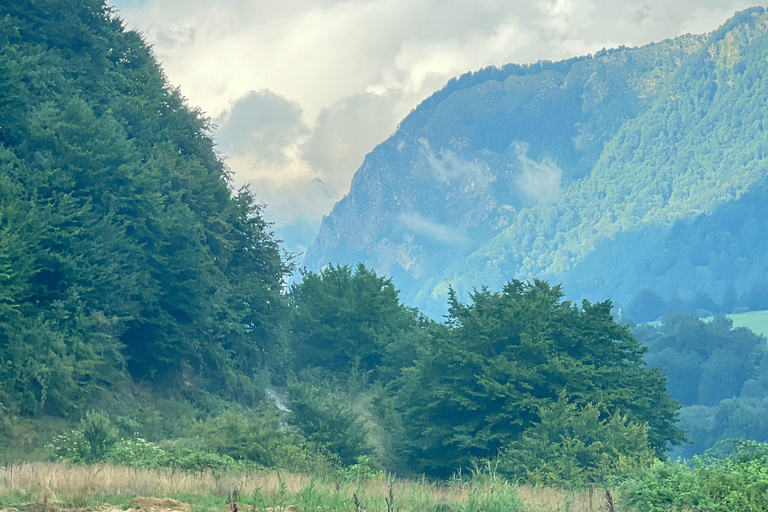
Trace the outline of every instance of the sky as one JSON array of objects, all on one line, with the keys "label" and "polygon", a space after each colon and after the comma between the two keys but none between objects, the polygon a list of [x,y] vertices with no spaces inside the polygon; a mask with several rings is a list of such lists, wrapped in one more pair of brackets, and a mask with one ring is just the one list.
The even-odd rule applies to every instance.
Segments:
[{"label": "sky", "polygon": [[422,101],[456,75],[494,65],[564,59],[622,45],[635,46],[688,33],[702,33],[714,30],[737,11],[757,4],[753,0],[265,0],[112,0],[129,28],[141,31],[162,65],[171,84],[179,87],[191,106],[201,108],[218,127],[213,134],[237,185],[249,184],[259,200],[267,205],[265,213],[288,250],[302,252],[316,235],[321,219],[348,190],[352,177],[368,152],[394,132],[399,122]]}]

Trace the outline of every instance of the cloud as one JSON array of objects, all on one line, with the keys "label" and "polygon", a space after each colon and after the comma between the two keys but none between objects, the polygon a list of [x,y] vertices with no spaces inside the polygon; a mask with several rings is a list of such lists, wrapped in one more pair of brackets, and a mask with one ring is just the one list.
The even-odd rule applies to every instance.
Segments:
[{"label": "cloud", "polygon": [[219,126],[215,136],[221,151],[231,155],[248,155],[265,164],[282,164],[289,158],[285,152],[309,131],[302,119],[302,109],[298,104],[267,90],[250,92],[235,101],[230,108],[217,119]]},{"label": "cloud", "polygon": [[395,118],[392,105],[403,97],[394,93],[377,94],[366,92],[343,98],[321,111],[311,135],[302,145],[303,155],[309,165],[320,173],[324,180],[341,192],[346,192],[354,172],[360,167],[366,154],[390,135],[399,120]]},{"label": "cloud", "polygon": [[470,161],[465,160],[450,150],[443,149],[436,153],[430,148],[429,142],[425,139],[420,139],[422,154],[426,157],[426,162],[434,178],[440,182],[445,183],[458,180],[464,181],[471,185],[472,190],[476,188],[480,185],[487,185],[491,177],[489,167],[484,162]]},{"label": "cloud", "polygon": [[247,183],[259,194],[260,200],[268,205],[267,216],[277,224],[294,224],[300,220],[316,223],[348,189],[352,176],[362,163],[365,155],[376,144],[390,135],[394,121],[389,99],[380,94],[364,93],[341,99],[321,112],[313,128],[309,128],[302,119],[302,109],[298,104],[267,90],[252,91],[234,101],[216,120],[219,127],[214,134],[219,149],[226,157],[228,165],[235,170],[235,183],[240,184]]},{"label": "cloud", "polygon": [[540,161],[535,161],[527,156],[528,146],[519,142],[514,148],[516,160],[512,165],[516,174],[515,183],[528,199],[538,202],[548,202],[554,200],[560,193],[563,170],[552,160],[546,157]]},{"label": "cloud", "polygon": [[402,214],[399,218],[400,223],[414,234],[425,236],[442,243],[454,244],[463,243],[466,239],[466,235],[448,226],[426,218],[416,212]]},{"label": "cloud", "polygon": [[268,204],[267,219],[281,226],[295,224],[300,221],[311,220],[319,226],[319,221],[323,215],[329,211],[338,199],[338,195],[334,189],[319,179],[307,179],[302,176],[296,179],[278,182],[267,177],[260,177],[250,180],[249,185],[254,190],[258,201]]}]

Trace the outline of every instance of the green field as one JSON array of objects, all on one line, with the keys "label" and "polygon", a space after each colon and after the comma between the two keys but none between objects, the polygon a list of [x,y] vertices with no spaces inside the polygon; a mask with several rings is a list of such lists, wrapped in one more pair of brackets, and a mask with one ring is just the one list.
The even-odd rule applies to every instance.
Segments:
[{"label": "green field", "polygon": [[[742,313],[725,315],[731,320],[732,320],[734,328],[738,328],[745,327],[757,334],[764,336],[768,338],[768,311],[763,310],[761,311],[753,311]],[[702,319],[705,321],[712,321],[714,317],[709,317]]]},{"label": "green field", "polygon": [[[744,327],[759,335],[768,338],[768,310],[761,310],[759,311],[752,311],[743,313],[731,314],[725,316],[733,322],[733,328],[739,328]],[[663,320],[658,320],[651,322],[645,324],[656,327],[662,326]],[[714,317],[710,316],[701,319],[702,321],[709,322],[713,321]]]}]

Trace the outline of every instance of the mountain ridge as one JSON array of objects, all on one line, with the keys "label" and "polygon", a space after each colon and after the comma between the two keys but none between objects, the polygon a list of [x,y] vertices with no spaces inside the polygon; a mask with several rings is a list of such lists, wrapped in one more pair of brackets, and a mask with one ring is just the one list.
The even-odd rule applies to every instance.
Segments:
[{"label": "mountain ridge", "polygon": [[[687,35],[637,48],[618,48],[560,62],[486,69],[451,81],[407,116],[394,134],[370,153],[353,179],[350,191],[323,220],[320,232],[306,254],[305,265],[316,269],[330,262],[354,263],[359,260],[395,278],[407,301],[437,315],[450,285],[464,293],[483,284],[495,285],[508,278],[538,275],[561,281],[563,276],[534,265],[526,272],[519,272],[521,265],[496,265],[495,272],[475,273],[466,278],[464,259],[471,256],[492,267],[509,254],[487,254],[522,219],[559,202],[558,198],[589,177],[607,145],[627,122],[650,108],[660,90],[680,68],[718,32],[705,36]],[[759,9],[739,13],[746,18],[763,11]],[[738,15],[731,22],[738,27]]]}]

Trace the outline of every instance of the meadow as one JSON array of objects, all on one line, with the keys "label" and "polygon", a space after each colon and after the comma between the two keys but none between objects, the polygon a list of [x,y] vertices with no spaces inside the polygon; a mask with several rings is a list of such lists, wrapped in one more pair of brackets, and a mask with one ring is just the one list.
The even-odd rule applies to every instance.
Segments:
[{"label": "meadow", "polygon": [[[362,511],[403,512],[591,512],[611,510],[606,499],[606,491],[598,489],[574,492],[545,487],[517,486],[488,475],[467,481],[456,479],[446,482],[414,481],[381,477],[365,481],[349,482],[316,479],[309,476],[271,471],[238,474],[234,473],[161,471],[105,465],[82,466],[48,463],[31,463],[0,468],[0,510],[7,511],[13,509],[40,512],[60,512],[64,510],[85,510],[111,512],[120,510],[139,509],[148,512],[176,512],[243,511],[264,510],[292,512],[358,512]],[[168,498],[153,500],[136,497]]]}]

